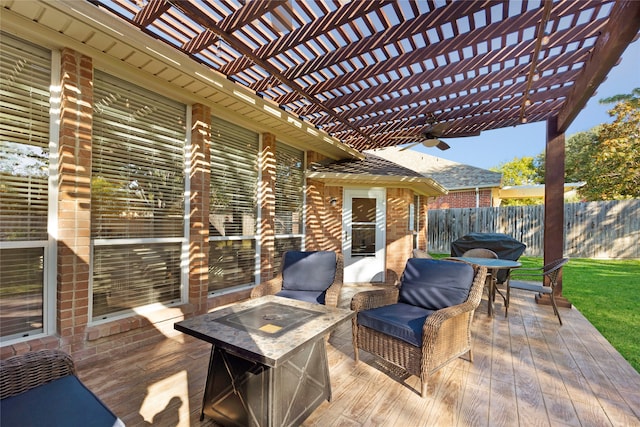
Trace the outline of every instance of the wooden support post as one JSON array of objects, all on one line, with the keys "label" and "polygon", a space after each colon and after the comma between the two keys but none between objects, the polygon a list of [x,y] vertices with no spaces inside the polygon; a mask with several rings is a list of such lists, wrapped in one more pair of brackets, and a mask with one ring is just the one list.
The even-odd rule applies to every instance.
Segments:
[{"label": "wooden support post", "polygon": [[[545,158],[545,198],[544,211],[545,215],[544,222],[544,264],[563,257],[564,241],[564,177],[565,143],[564,132],[559,132],[557,127],[558,121],[557,117],[553,117],[547,120],[547,136]],[[555,291],[555,298],[558,306],[571,307],[571,303],[562,296],[562,278],[560,273]],[[536,297],[538,304],[550,304],[550,299],[548,295]]]}]

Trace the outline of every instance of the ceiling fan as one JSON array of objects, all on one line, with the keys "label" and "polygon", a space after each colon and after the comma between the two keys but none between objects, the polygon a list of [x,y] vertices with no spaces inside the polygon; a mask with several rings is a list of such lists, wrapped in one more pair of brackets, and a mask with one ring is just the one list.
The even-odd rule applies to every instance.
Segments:
[{"label": "ceiling fan", "polygon": [[402,151],[410,148],[416,145],[421,144],[427,148],[436,147],[442,150],[446,150],[450,148],[448,144],[440,139],[441,137],[454,138],[474,136],[480,135],[480,131],[457,133],[448,133],[447,130],[452,127],[453,123],[444,122],[440,123],[435,123],[435,118],[432,118],[425,129],[418,136],[404,136],[394,137],[394,139],[406,139],[414,141],[414,142],[400,149]]}]

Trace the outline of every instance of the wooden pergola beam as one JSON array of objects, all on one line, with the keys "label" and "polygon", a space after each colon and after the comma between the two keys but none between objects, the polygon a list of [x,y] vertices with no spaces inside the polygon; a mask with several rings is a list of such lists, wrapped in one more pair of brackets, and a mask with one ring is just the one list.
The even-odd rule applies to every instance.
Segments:
[{"label": "wooden pergola beam", "polygon": [[584,68],[582,75],[575,83],[565,105],[558,115],[557,124],[559,133],[565,132],[595,92],[597,88],[604,80],[609,72],[619,59],[626,48],[638,33],[640,29],[640,1],[629,0],[625,1],[617,1],[614,5],[610,15],[609,23],[595,43],[592,54]]}]

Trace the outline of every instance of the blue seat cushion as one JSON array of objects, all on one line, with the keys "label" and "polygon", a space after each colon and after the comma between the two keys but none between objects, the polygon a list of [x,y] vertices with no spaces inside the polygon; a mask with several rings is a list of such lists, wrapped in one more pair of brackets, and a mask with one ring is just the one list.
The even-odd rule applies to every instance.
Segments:
[{"label": "blue seat cushion", "polygon": [[315,251],[311,252],[297,251],[287,251],[284,256],[282,271],[283,280],[282,289],[301,291],[326,291],[334,281],[336,272],[336,254],[332,251]]},{"label": "blue seat cushion", "polygon": [[402,275],[398,301],[411,305],[422,307],[429,310],[437,310],[462,303],[467,300],[474,279],[474,269],[469,265],[464,263],[452,261],[414,258],[410,258],[407,262],[405,269]]},{"label": "blue seat cushion", "polygon": [[31,389],[23,393],[0,400],[0,426],[5,427],[39,427],[43,426],[54,427],[102,427],[125,426],[122,422],[74,375],[69,375]]},{"label": "blue seat cushion", "polygon": [[277,297],[278,296],[305,301],[318,304],[325,304],[325,299],[326,291],[303,291],[284,289],[276,293]]},{"label": "blue seat cushion", "polygon": [[357,315],[357,320],[358,324],[399,339],[415,346],[420,347],[422,343],[422,330],[425,320],[435,310],[430,310],[417,306],[401,303],[397,303],[389,305],[361,311]]}]

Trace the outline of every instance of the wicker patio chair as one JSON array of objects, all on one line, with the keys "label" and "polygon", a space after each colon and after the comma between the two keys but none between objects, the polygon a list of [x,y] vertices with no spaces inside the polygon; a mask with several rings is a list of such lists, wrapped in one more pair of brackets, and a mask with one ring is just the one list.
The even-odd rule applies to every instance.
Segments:
[{"label": "wicker patio chair", "polygon": [[70,427],[84,427],[89,425],[99,427],[123,427],[124,423],[94,394],[83,384],[77,376],[74,363],[68,353],[55,349],[44,349],[13,356],[0,361],[0,423],[3,427],[41,425],[62,425]]},{"label": "wicker patio chair", "polygon": [[271,280],[261,283],[252,289],[251,298],[255,298],[267,295],[277,295],[290,298],[337,307],[343,281],[344,260],[342,255],[331,251],[288,251],[283,254],[281,272]]},{"label": "wicker patio chair", "polygon": [[352,328],[355,362],[359,362],[359,349],[366,351],[421,378],[421,396],[425,398],[427,391],[427,380],[433,373],[455,359],[467,353],[470,361],[473,361],[471,334],[471,323],[474,311],[480,303],[486,277],[486,267],[474,267],[469,264],[453,261],[410,258],[398,285],[392,288],[360,292],[353,297],[350,308],[358,313],[352,321]]},{"label": "wicker patio chair", "polygon": [[69,355],[59,350],[42,350],[35,352],[31,352],[16,356],[0,361],[0,399],[4,399],[9,397],[14,396],[41,385],[50,382],[68,375],[76,375],[74,363]]},{"label": "wicker patio chair", "polygon": [[[516,270],[512,273],[511,278],[507,283],[505,306],[505,318],[508,312],[511,288],[534,292],[541,294],[549,294],[554,313],[558,318],[560,325],[562,325],[562,320],[555,299],[555,288],[557,284],[558,276],[563,266],[569,262],[569,258],[563,258],[550,262],[542,267],[534,268],[521,268]],[[546,277],[548,280],[548,287],[544,282]],[[540,280],[543,282],[530,282],[533,280]]]}]

